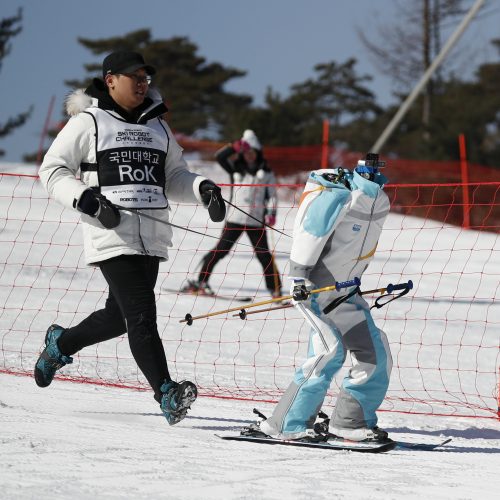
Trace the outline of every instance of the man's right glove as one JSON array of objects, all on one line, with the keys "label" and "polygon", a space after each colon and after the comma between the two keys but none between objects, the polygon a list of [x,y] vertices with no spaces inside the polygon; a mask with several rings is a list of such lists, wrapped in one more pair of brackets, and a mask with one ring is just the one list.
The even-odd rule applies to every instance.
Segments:
[{"label": "man's right glove", "polygon": [[103,226],[108,229],[112,229],[119,225],[121,219],[119,210],[103,195],[95,192],[91,189],[88,189],[83,192],[78,203],[77,208],[79,211],[98,219]]},{"label": "man's right glove", "polygon": [[311,291],[310,287],[311,283],[303,278],[294,278],[291,286],[290,293],[294,301],[298,302],[307,300],[309,298]]},{"label": "man's right glove", "polygon": [[214,222],[219,222],[225,219],[226,209],[225,203],[222,197],[221,190],[216,184],[209,180],[203,180],[199,186],[199,190],[202,201],[209,213],[210,219]]}]

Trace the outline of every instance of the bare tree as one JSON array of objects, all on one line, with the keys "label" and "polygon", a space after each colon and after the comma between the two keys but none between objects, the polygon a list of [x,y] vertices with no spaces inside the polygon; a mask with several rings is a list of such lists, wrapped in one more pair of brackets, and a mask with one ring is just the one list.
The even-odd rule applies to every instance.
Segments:
[{"label": "bare tree", "polygon": [[[466,11],[463,0],[415,0],[402,2],[395,0],[395,7],[398,19],[396,23],[377,27],[374,31],[369,31],[358,29],[358,34],[363,44],[369,52],[380,71],[386,74],[390,74],[393,79],[396,93],[406,93],[431,64],[436,55],[440,52],[442,43],[442,29],[459,16],[463,16]],[[422,124],[426,127],[431,123],[431,104],[436,85],[441,79],[440,71],[428,83],[424,93],[422,105]]]}]

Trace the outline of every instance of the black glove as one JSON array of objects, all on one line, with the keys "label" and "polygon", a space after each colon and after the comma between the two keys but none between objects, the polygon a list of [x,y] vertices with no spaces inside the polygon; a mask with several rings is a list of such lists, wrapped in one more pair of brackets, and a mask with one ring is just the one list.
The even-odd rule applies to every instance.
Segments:
[{"label": "black glove", "polygon": [[82,195],[78,203],[77,208],[80,211],[92,217],[97,218],[102,225],[107,229],[111,229],[119,225],[120,221],[120,213],[116,207],[100,193],[96,193],[91,189],[87,189]]},{"label": "black glove", "polygon": [[308,299],[310,295],[310,289],[307,287],[305,279],[294,278],[291,288],[290,293],[294,301],[304,301]]},{"label": "black glove", "polygon": [[210,180],[205,180],[200,183],[199,190],[202,201],[205,206],[208,210],[210,218],[213,222],[219,222],[225,219],[226,212],[226,206],[221,194],[221,189]]}]

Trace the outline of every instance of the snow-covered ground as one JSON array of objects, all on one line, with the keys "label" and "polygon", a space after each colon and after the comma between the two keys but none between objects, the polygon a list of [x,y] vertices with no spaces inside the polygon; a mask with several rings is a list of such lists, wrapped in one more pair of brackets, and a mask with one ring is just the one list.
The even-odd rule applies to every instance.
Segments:
[{"label": "snow-covered ground", "polygon": [[[419,499],[426,498],[435,500],[462,499],[495,500],[500,490],[500,425],[492,420],[443,418],[381,413],[380,424],[390,431],[392,437],[410,440],[437,440],[443,436],[453,437],[452,442],[440,451],[396,451],[375,455],[336,451],[302,449],[222,441],[214,434],[237,429],[254,419],[252,403],[203,397],[197,400],[187,418],[176,426],[169,427],[149,393],[56,381],[48,389],[38,389],[32,378],[0,374],[0,496],[6,500],[25,499],[239,499]],[[271,405],[259,404],[258,408],[265,413],[271,411]]]},{"label": "snow-covered ground", "polygon": [[[150,392],[57,380],[47,389],[38,389],[31,377],[0,373],[0,496],[7,499],[165,498],[170,499],[330,499],[334,498],[365,499],[419,498],[496,499],[500,490],[500,422],[491,418],[440,417],[381,411],[379,425],[387,429],[394,439],[435,441],[445,436],[454,438],[442,451],[393,451],[379,456],[220,441],[214,434],[237,429],[254,420],[253,407],[270,414],[272,404],[200,396],[185,421],[169,428]],[[388,334],[396,363],[385,409],[422,410],[415,401],[422,397],[424,411],[492,415],[497,395],[499,308],[499,235],[443,227],[440,223],[390,214],[375,259],[363,279],[364,290],[412,279],[416,286],[409,295],[374,313],[375,320]],[[31,373],[49,323],[74,324],[103,302],[107,291],[101,276],[82,265],[78,215],[48,201],[42,189],[31,180],[0,176],[0,304],[0,370]],[[213,299],[179,296],[168,289],[179,289],[187,274],[194,273],[201,254],[215,243],[205,238],[176,230],[170,261],[162,266],[158,287],[159,324],[173,376],[193,379],[205,393],[237,394],[240,390],[254,396],[282,391],[305,354],[308,331],[294,310],[269,313],[245,322],[229,315],[196,322],[192,327],[178,324],[186,312],[199,313],[219,310],[235,304]],[[123,338],[84,350],[62,372],[69,375],[145,387]],[[255,299],[267,299],[260,266],[249,254],[247,238],[242,238],[237,250],[218,265],[211,284],[227,296],[251,294]],[[173,222],[218,236],[221,227],[207,222],[204,210],[179,205],[173,209]],[[281,235],[273,235],[279,269],[286,275],[288,239]],[[278,228],[290,232],[295,210],[284,203],[278,214]],[[219,182],[228,182],[211,163],[193,167]],[[24,167],[9,165],[0,172],[35,174]]]}]

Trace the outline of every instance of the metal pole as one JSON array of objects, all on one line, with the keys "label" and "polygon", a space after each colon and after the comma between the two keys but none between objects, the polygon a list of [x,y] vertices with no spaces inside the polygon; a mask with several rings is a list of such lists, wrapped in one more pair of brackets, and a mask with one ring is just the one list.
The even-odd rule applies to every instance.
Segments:
[{"label": "metal pole", "polygon": [[369,151],[378,153],[384,145],[421,91],[456,42],[463,33],[468,25],[481,7],[485,0],[477,0],[455,31],[450,37],[440,52],[436,57],[432,63],[427,69],[413,90],[408,96],[399,109],[394,117]]},{"label": "metal pole", "polygon": [[55,96],[52,96],[49,105],[48,111],[40,138],[39,148],[38,150],[36,163],[41,166],[43,154],[43,146],[46,135],[47,135],[50,124],[51,116],[55,100]]}]

